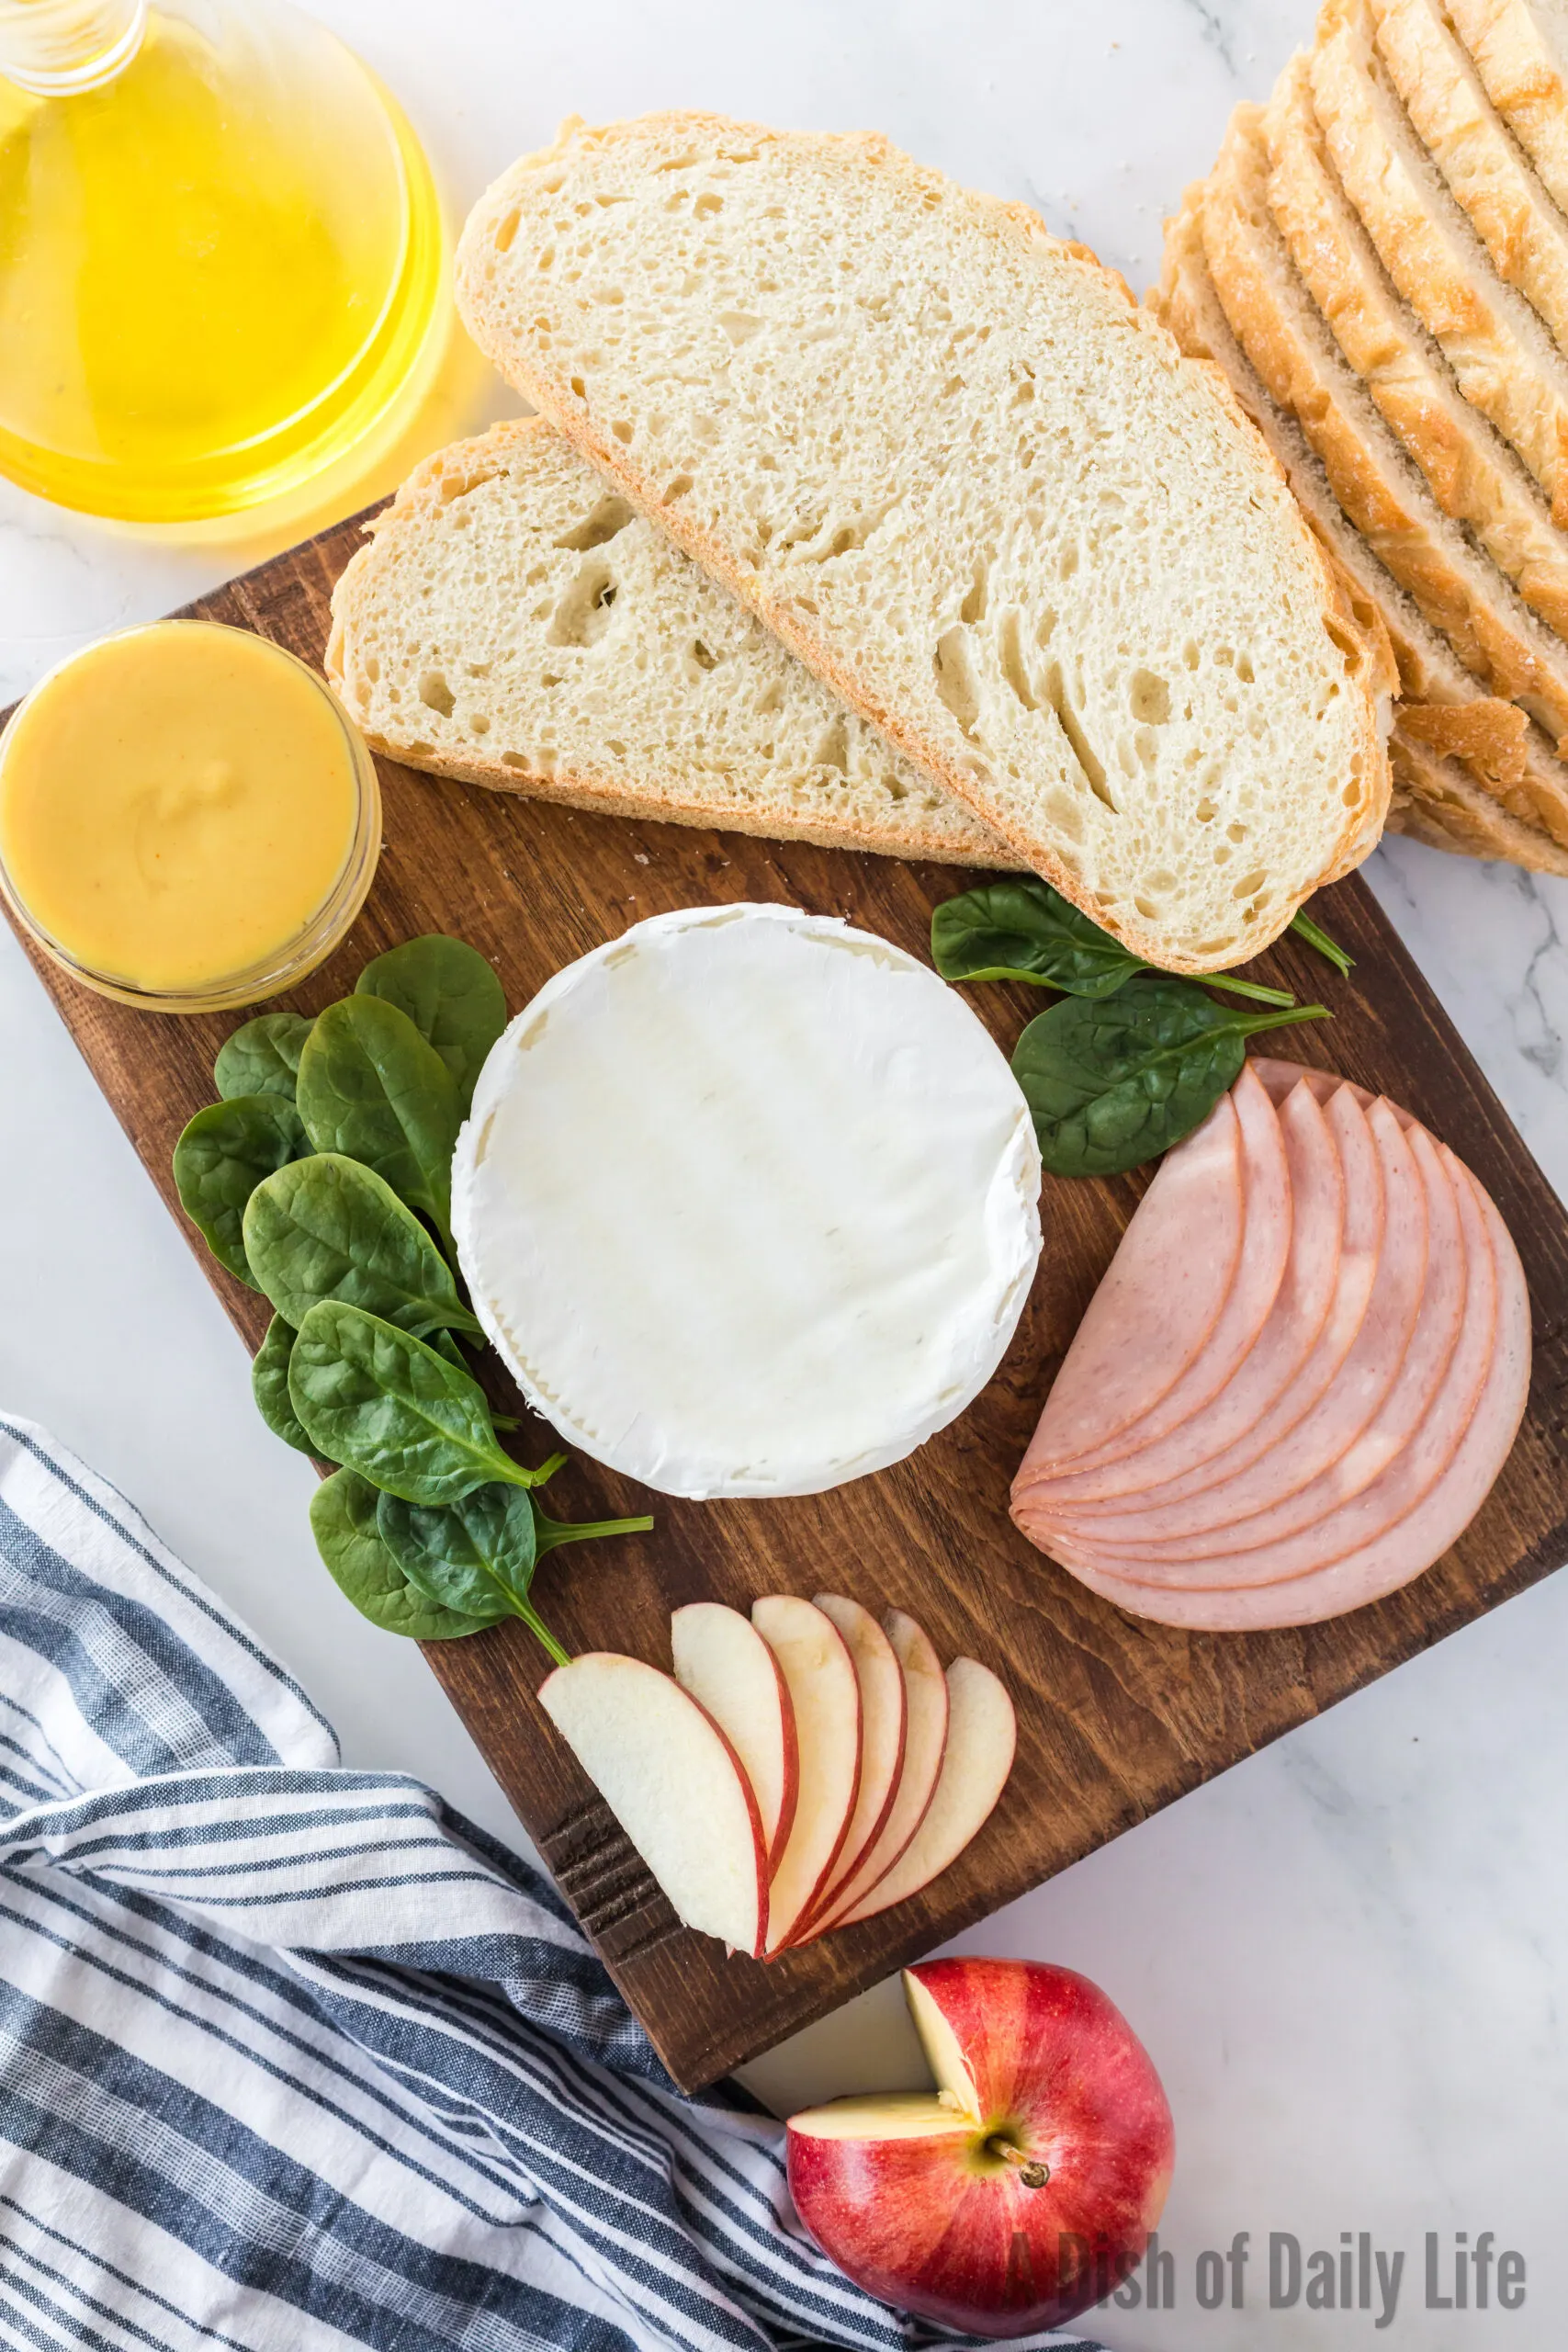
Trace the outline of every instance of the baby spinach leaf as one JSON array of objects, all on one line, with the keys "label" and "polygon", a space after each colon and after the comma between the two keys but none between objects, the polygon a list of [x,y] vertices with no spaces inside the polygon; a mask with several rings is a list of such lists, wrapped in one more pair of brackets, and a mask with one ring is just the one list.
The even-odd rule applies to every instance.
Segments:
[{"label": "baby spinach leaf", "polygon": [[1116,992],[1144,964],[1043,879],[1023,877],[971,890],[937,905],[931,919],[931,954],[938,974],[952,982],[1019,981],[1098,1000]]},{"label": "baby spinach leaf", "polygon": [[1218,1005],[1192,982],[1151,973],[1136,976],[1104,1003],[1075,997],[1038,1016],[1022,1031],[1011,1065],[1031,1108],[1045,1168],[1059,1176],[1108,1175],[1123,1171],[1158,1155],[1196,1127],[1239,1075],[1247,1037],[1299,1021],[1331,1017],[1321,1005],[1252,1015]]},{"label": "baby spinach leaf", "polygon": [[1297,910],[1289,927],[1326,960],[1344,977],[1348,977],[1354,967],[1354,959],[1301,910]]},{"label": "baby spinach leaf", "polygon": [[429,1215],[450,1255],[450,1170],[459,1118],[457,1087],[446,1064],[398,1007],[367,994],[341,1001],[318,1016],[301,1053],[297,1082],[298,1111],[316,1151],[340,1153],[371,1167],[408,1205]]},{"label": "baby spinach leaf", "polygon": [[260,1287],[247,1261],[243,1238],[243,1216],[254,1187],[276,1170],[308,1155],[311,1147],[293,1104],[280,1096],[265,1093],[221,1102],[198,1112],[183,1130],[173,1153],[173,1170],[181,1204],[225,1269],[253,1288]]},{"label": "baby spinach leaf", "polygon": [[355,993],[378,997],[400,1010],[446,1064],[456,1082],[461,1110],[466,1115],[483,1061],[507,1024],[504,992],[495,970],[479,952],[458,939],[431,933],[401,944],[373,960],[360,975]]},{"label": "baby spinach leaf", "polygon": [[524,1487],[543,1483],[565,1457],[558,1454],[537,1470],[528,1470],[500,1450],[485,1396],[471,1376],[411,1334],[355,1306],[327,1299],[311,1307],[300,1325],[288,1367],[290,1401],[316,1452],[358,1472],[378,1487],[414,1504],[450,1503],[491,1480]]},{"label": "baby spinach leaf", "polygon": [[253,1364],[253,1393],[260,1414],[273,1432],[294,1449],[310,1455],[314,1453],[310,1439],[295,1415],[288,1396],[288,1372],[295,1337],[294,1329],[279,1315],[275,1315]]},{"label": "baby spinach leaf", "polygon": [[317,1302],[331,1297],[356,1306],[423,1337],[445,1328],[481,1336],[479,1321],[460,1302],[451,1270],[423,1227],[375,1170],[336,1153],[326,1152],[279,1170],[254,1191],[243,1217],[243,1247],[254,1277],[286,1323],[298,1327]]},{"label": "baby spinach leaf", "polygon": [[589,1523],[566,1523],[548,1519],[538,1508],[536,1494],[513,1487],[487,1485],[441,1510],[420,1508],[384,1493],[378,1507],[378,1533],[413,1587],[446,1607],[477,1611],[493,1605],[499,1594],[505,1608],[526,1623],[558,1665],[570,1662],[526,1599],[538,1556],[562,1543],[647,1531],[654,1522],[647,1516]]},{"label": "baby spinach leaf", "polygon": [[558,1665],[570,1663],[568,1656],[544,1624],[527,1599],[536,1556],[529,1495],[515,1488],[487,1487],[442,1510],[421,1509],[383,1492],[377,1509],[378,1533],[412,1586],[440,1605],[473,1612],[495,1607],[525,1622]]},{"label": "baby spinach leaf", "polygon": [[[456,1337],[451,1329],[434,1329],[422,1335],[432,1348],[447,1362],[467,1372],[468,1363]],[[515,1431],[522,1424],[518,1418],[492,1410],[492,1426],[499,1430]],[[469,1334],[470,1344],[482,1344],[482,1333]]]},{"label": "baby spinach leaf", "polygon": [[451,1606],[472,1611],[497,1605],[509,1611],[527,1596],[537,1555],[529,1494],[517,1488],[494,1485],[479,1487],[458,1501],[438,1509],[412,1505],[390,1494],[381,1494],[376,1513],[378,1533],[411,1580]]},{"label": "baby spinach leaf", "polygon": [[592,1522],[565,1523],[547,1517],[537,1505],[536,1492],[489,1485],[438,1510],[413,1506],[383,1494],[378,1515],[378,1531],[411,1578],[455,1607],[478,1607],[480,1597],[501,1586],[513,1601],[525,1598],[538,1557],[561,1544],[649,1531],[654,1521],[647,1515]]},{"label": "baby spinach leaf", "polygon": [[382,1630],[419,1640],[440,1640],[462,1637],[498,1621],[506,1611],[501,1605],[472,1614],[447,1609],[411,1584],[377,1532],[378,1490],[350,1470],[340,1470],[321,1484],[310,1502],[310,1521],[320,1555],[340,1589],[359,1611]]},{"label": "baby spinach leaf", "polygon": [[309,1018],[293,1012],[282,1012],[259,1015],[236,1031],[219,1051],[213,1072],[218,1093],[222,1100],[268,1092],[293,1101],[300,1054],[312,1024]]},{"label": "baby spinach leaf", "polygon": [[[931,919],[931,953],[939,975],[952,982],[1007,981],[1048,988],[1096,1001],[1115,994],[1135,975],[1152,968],[1041,878],[1030,876],[975,889],[938,905]],[[1210,986],[1264,1003],[1286,1008],[1295,1001],[1290,993],[1224,972],[1206,975]]]}]

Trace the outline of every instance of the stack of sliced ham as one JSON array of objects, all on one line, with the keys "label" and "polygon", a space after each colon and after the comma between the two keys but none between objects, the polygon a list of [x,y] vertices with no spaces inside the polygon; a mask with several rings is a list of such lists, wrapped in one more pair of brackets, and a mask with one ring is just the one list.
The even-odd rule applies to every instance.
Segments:
[{"label": "stack of sliced ham", "polygon": [[1198,1131],[1168,1155],[1133,1219],[1065,1360],[1012,1489],[1012,1517],[1028,1538],[1096,1591],[1134,1613],[1194,1630],[1241,1631],[1310,1623],[1363,1605],[1408,1582],[1442,1555],[1479,1510],[1507,1457],[1525,1407],[1530,1367],[1530,1309],[1519,1258],[1494,1203],[1461,1161],[1405,1112],[1333,1075],[1279,1061],[1253,1060]]}]

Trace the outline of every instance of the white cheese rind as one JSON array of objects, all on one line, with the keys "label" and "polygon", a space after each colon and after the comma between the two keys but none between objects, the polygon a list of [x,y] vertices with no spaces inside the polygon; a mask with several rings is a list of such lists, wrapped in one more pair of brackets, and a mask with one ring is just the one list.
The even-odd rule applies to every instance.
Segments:
[{"label": "white cheese rind", "polygon": [[967,1004],[926,967],[875,935],[784,907],[743,905],[653,917],[558,973],[512,1023],[487,1060],[454,1165],[454,1232],[477,1314],[529,1400],[572,1445],[660,1491],[694,1498],[814,1493],[900,1460],[965,1408],[996,1370],[1018,1323],[1039,1255],[1040,1158],[1027,1106],[1003,1056]]}]

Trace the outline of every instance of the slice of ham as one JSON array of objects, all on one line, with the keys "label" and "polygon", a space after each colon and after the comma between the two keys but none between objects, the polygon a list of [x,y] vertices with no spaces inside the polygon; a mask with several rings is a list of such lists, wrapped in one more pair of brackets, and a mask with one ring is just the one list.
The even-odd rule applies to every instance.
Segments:
[{"label": "slice of ham", "polygon": [[[1237,1557],[1234,1573],[1220,1573],[1220,1560],[1273,1547],[1329,1516],[1378,1479],[1426,1419],[1445,1382],[1465,1317],[1484,1317],[1472,1335],[1479,1343],[1466,1419],[1485,1371],[1493,1311],[1489,1251],[1478,1225],[1468,1247],[1453,1182],[1438,1148],[1424,1129],[1414,1125],[1401,1136],[1416,1167],[1425,1201],[1427,1242],[1419,1265],[1410,1251],[1408,1340],[1376,1407],[1347,1443],[1340,1441],[1365,1400],[1347,1385],[1359,1377],[1374,1385],[1383,1368],[1357,1363],[1361,1342],[1348,1359],[1334,1390],[1267,1463],[1259,1463],[1236,1485],[1196,1496],[1187,1507],[1192,1521],[1187,1535],[1155,1542],[1111,1532],[1109,1520],[1096,1521],[1091,1551],[1144,1564],[1129,1572],[1156,1578],[1176,1582],[1201,1585],[1253,1581],[1255,1574]],[[1322,1446],[1322,1465],[1314,1476],[1300,1479],[1303,1444]],[[1390,1354],[1397,1344],[1404,1316],[1391,1316],[1381,1333]],[[1379,1336],[1377,1292],[1361,1336],[1370,1348]],[[1249,1512],[1237,1515],[1234,1502],[1240,1492],[1258,1498]],[[1478,1256],[1484,1287],[1478,1295],[1472,1260]],[[1138,1523],[1130,1513],[1116,1527],[1132,1530]],[[1381,1114],[1395,1128],[1392,1106],[1384,1105]],[[1269,1574],[1300,1572],[1294,1566]]]},{"label": "slice of ham", "polygon": [[1354,1339],[1314,1407],[1237,1475],[1209,1479],[1185,1501],[1139,1507],[1137,1499],[1121,1514],[1100,1511],[1094,1520],[1092,1541],[1098,1552],[1121,1551],[1126,1543],[1170,1544],[1185,1552],[1194,1542],[1212,1543],[1218,1531],[1291,1497],[1337,1462],[1378,1410],[1399,1372],[1414,1333],[1427,1280],[1428,1214],[1425,1183],[1407,1137],[1387,1103],[1374,1103],[1365,1118],[1382,1171],[1385,1208],[1382,1246],[1370,1296]]},{"label": "slice of ham", "polygon": [[[1297,1084],[1305,1083],[1321,1103],[1325,1103],[1341,1087],[1349,1087],[1363,1109],[1369,1108],[1374,1097],[1369,1091],[1356,1086],[1355,1082],[1314,1066],[1303,1065],[1271,1057],[1251,1057],[1252,1069],[1278,1105]],[[1402,1123],[1409,1116],[1402,1114]]]},{"label": "slice of ham", "polygon": [[[1294,1084],[1280,1099],[1278,1125],[1292,1205],[1286,1265],[1266,1320],[1234,1372],[1201,1408],[1136,1452],[1097,1467],[1069,1468],[1033,1490],[1043,1508],[1077,1513],[1084,1504],[1102,1501],[1120,1511],[1129,1492],[1142,1493],[1223,1453],[1252,1427],[1295,1377],[1324,1329],[1336,1293],[1345,1216],[1345,1179],[1333,1136],[1314,1091]],[[1244,1259],[1254,1245],[1256,1193],[1249,1187]],[[1240,1288],[1240,1277],[1219,1323],[1224,1324]],[[1196,1363],[1177,1385],[1178,1390],[1199,1370]]]},{"label": "slice of ham", "polygon": [[1240,1254],[1244,1220],[1239,1120],[1227,1093],[1196,1131],[1167,1155],[1130,1222],[1057,1374],[1019,1476],[1022,1484],[1108,1441],[1158,1403],[1196,1357],[1225,1305]]},{"label": "slice of ham", "polygon": [[[1310,1575],[1372,1542],[1416,1509],[1452,1460],[1477,1405],[1494,1357],[1498,1290],[1494,1257],[1473,1180],[1419,1128],[1411,1129],[1411,1141],[1423,1147],[1453,1206],[1453,1231],[1445,1243],[1406,1362],[1441,1353],[1441,1365],[1418,1412],[1396,1400],[1404,1372],[1373,1424],[1324,1477],[1280,1507],[1229,1532],[1235,1544],[1219,1539],[1175,1559],[1154,1555],[1150,1548],[1096,1547],[1089,1557],[1113,1575],[1171,1589],[1205,1590],[1283,1583]],[[1394,1443],[1375,1426],[1386,1417],[1407,1423]],[[1254,1539],[1267,1521],[1276,1533]]]},{"label": "slice of ham", "polygon": [[[1137,1497],[1141,1540],[1178,1539],[1187,1532],[1186,1507],[1191,1496],[1266,1463],[1329,1392],[1363,1325],[1382,1260],[1386,1209],[1382,1159],[1366,1114],[1348,1091],[1339,1090],[1328,1101],[1325,1115],[1344,1176],[1344,1220],[1334,1297],[1322,1329],[1302,1366],[1275,1400],[1224,1450]],[[1088,1504],[1070,1516],[1054,1508],[1051,1491],[1030,1481],[1028,1454],[1014,1487],[1013,1516],[1023,1532],[1045,1550],[1055,1552],[1058,1533],[1098,1542],[1104,1519],[1125,1503]]]},{"label": "slice of ham", "polygon": [[[1260,1631],[1314,1623],[1370,1603],[1405,1585],[1438,1560],[1476,1516],[1508,1456],[1527,1402],[1530,1370],[1530,1309],[1522,1268],[1500,1215],[1483,1190],[1456,1160],[1451,1162],[1468,1187],[1490,1251],[1497,1302],[1488,1366],[1479,1400],[1416,1506],[1325,1566],[1279,1583],[1182,1592],[1124,1578],[1087,1564],[1074,1571],[1088,1587],[1127,1611],[1181,1628],[1218,1632]],[[1443,1451],[1434,1414],[1401,1462],[1427,1449],[1424,1468]],[[1358,1499],[1364,1515],[1371,1496]]]},{"label": "slice of ham", "polygon": [[1289,1260],[1293,1216],[1291,1178],[1280,1118],[1270,1096],[1249,1069],[1245,1066],[1229,1094],[1238,1121],[1244,1227],[1234,1280],[1211,1331],[1195,1356],[1159,1400],[1103,1446],[1075,1457],[1075,1468],[1059,1481],[1063,1490],[1104,1491],[1107,1478],[1115,1491],[1123,1463],[1186,1425],[1224,1389],[1256,1343],[1278,1295]]}]

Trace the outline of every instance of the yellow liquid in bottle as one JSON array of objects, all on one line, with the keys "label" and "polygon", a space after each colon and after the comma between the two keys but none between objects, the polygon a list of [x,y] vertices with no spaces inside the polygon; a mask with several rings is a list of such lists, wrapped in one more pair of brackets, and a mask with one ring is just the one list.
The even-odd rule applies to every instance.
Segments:
[{"label": "yellow liquid in bottle", "polygon": [[128,519],[165,522],[226,514],[294,489],[346,453],[388,414],[431,337],[445,288],[441,217],[428,167],[403,118],[365,68],[323,28],[272,0],[177,0],[151,13],[139,51],[111,82],[71,96],[41,97],[0,81],[0,471],[56,502]]}]

